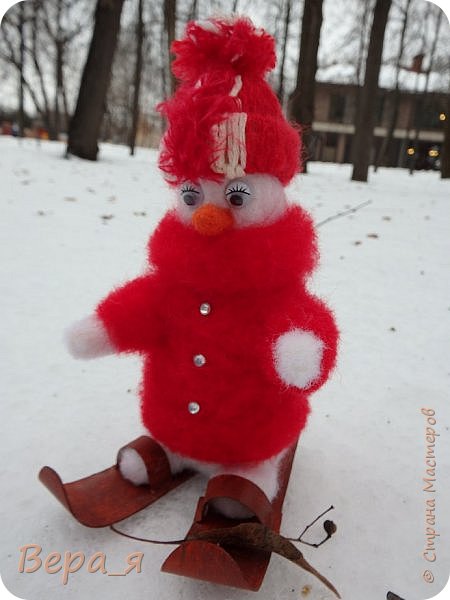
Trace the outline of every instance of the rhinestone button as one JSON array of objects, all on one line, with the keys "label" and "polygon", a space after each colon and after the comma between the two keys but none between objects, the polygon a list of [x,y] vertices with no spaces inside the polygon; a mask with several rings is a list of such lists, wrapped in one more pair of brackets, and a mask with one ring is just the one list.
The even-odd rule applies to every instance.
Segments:
[{"label": "rhinestone button", "polygon": [[204,366],[206,362],[206,360],[205,356],[201,354],[198,354],[193,357],[193,361],[195,366],[200,367]]},{"label": "rhinestone button", "polygon": [[190,402],[188,405],[188,411],[192,414],[197,414],[200,410],[200,405],[196,402]]},{"label": "rhinestone button", "polygon": [[211,305],[208,303],[202,303],[199,308],[201,315],[206,316],[211,312]]}]

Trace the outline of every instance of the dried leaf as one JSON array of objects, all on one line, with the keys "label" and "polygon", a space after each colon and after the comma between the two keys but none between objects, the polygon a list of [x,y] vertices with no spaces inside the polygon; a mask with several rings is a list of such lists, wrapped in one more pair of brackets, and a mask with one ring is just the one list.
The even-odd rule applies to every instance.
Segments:
[{"label": "dried leaf", "polygon": [[274,552],[291,561],[305,570],[314,575],[339,598],[341,598],[335,587],[311,565],[306,560],[303,555],[293,543],[284,537],[259,523],[243,523],[232,527],[199,532],[188,537],[186,541],[203,540],[225,546],[230,546],[247,547],[269,552]]},{"label": "dried leaf", "polygon": [[389,591],[386,596],[387,600],[403,600],[403,599],[394,593]]}]

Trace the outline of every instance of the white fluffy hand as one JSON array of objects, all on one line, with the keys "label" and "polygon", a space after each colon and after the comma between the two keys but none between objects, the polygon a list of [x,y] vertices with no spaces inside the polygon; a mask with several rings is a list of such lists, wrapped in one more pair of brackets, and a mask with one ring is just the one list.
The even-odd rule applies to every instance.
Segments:
[{"label": "white fluffy hand", "polygon": [[75,323],[67,329],[64,336],[66,345],[69,351],[74,358],[88,359],[111,354],[116,351],[103,324],[96,315],[91,315]]},{"label": "white fluffy hand", "polygon": [[317,379],[320,374],[324,344],[322,340],[315,336],[312,332],[299,329],[294,329],[285,333],[278,338],[274,346],[274,356],[275,368],[282,381],[288,385],[294,386],[298,388],[307,388]]}]

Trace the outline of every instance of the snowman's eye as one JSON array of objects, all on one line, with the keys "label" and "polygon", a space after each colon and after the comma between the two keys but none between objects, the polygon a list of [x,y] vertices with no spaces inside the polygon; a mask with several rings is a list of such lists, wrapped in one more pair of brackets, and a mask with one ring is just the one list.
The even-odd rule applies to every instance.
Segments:
[{"label": "snowman's eye", "polygon": [[251,193],[249,186],[245,182],[239,181],[234,181],[227,186],[225,194],[227,200],[229,204],[233,207],[242,207],[247,204],[250,199]]},{"label": "snowman's eye", "polygon": [[186,183],[181,187],[180,192],[181,198],[186,205],[190,207],[194,207],[200,204],[202,200],[202,194],[201,189],[194,185],[189,183]]}]

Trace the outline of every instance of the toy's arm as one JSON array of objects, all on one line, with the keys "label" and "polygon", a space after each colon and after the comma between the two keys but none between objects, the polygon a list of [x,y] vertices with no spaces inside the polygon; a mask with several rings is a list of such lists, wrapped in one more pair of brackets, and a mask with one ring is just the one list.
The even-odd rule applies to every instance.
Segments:
[{"label": "toy's arm", "polygon": [[65,343],[71,355],[76,358],[85,359],[89,359],[107,355],[117,352],[103,324],[96,314],[94,314],[72,324],[65,332]]},{"label": "toy's arm", "polygon": [[318,299],[309,295],[302,298],[300,319],[296,319],[295,327],[284,333],[275,341],[273,352],[275,368],[280,379],[288,385],[313,391],[321,386],[326,380],[335,363],[338,338],[338,331],[332,314],[325,304]]},{"label": "toy's arm", "polygon": [[156,302],[154,278],[150,275],[144,275],[129,282],[113,291],[98,305],[94,314],[74,324],[66,334],[66,342],[69,350],[75,358],[92,358],[118,352],[138,352],[147,349],[153,342],[157,335],[158,327],[158,320],[155,313]]}]

